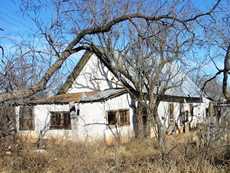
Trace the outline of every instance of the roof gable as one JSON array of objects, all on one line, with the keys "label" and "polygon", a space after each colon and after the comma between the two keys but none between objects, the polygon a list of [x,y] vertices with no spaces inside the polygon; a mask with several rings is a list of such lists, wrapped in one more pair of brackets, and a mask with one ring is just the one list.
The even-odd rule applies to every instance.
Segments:
[{"label": "roof gable", "polygon": [[109,69],[96,55],[87,51],[86,51],[69,76],[64,84],[59,90],[57,94],[74,93],[81,92],[100,91],[108,89],[117,88],[123,88],[122,84]]},{"label": "roof gable", "polygon": [[[166,68],[170,70],[165,70],[165,73],[169,73],[169,71],[174,74],[175,72],[175,74],[174,78],[171,79],[170,84],[173,85],[173,83],[178,83],[177,79],[182,79],[183,77],[183,80],[180,86],[174,87],[166,91],[165,95],[171,96],[186,97],[200,97],[200,90],[198,86],[181,70],[178,74],[178,66],[175,64],[171,64]],[[71,87],[73,87],[73,85],[76,79],[77,79],[84,68],[89,61],[93,54],[87,51],[86,51],[72,72],[68,77],[66,81],[63,86],[59,89],[58,94],[64,94],[68,92]],[[97,57],[95,57],[99,59],[101,65],[102,63],[105,67],[105,64]],[[114,87],[110,87],[109,88],[105,88],[102,90],[106,89],[110,89]],[[112,73],[108,68],[107,70],[112,74]],[[106,80],[112,80],[110,79],[112,78],[108,79]],[[164,72],[162,75],[164,76]],[[78,92],[82,92],[81,90]]]},{"label": "roof gable", "polygon": [[59,90],[57,94],[62,94],[67,93],[68,90],[72,85],[76,78],[77,78],[84,67],[85,66],[92,55],[93,53],[86,51],[80,60],[75,67],[72,72],[68,77],[65,82]]}]

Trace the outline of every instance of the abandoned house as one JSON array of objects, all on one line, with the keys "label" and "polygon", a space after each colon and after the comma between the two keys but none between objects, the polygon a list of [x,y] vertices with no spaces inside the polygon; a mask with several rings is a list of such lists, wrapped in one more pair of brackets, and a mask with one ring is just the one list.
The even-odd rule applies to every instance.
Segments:
[{"label": "abandoned house", "polygon": [[[43,134],[45,138],[54,137],[61,137],[62,139],[83,140],[111,140],[115,134],[119,134],[124,140],[134,135],[134,127],[133,110],[130,105],[131,101],[130,96],[122,86],[121,81],[117,80],[113,73],[100,60],[96,55],[86,52],[82,57],[59,91],[57,95],[53,96],[34,99],[25,105],[16,106],[17,124],[17,129],[19,134],[36,136]],[[189,121],[193,127],[205,118],[205,112],[209,101],[201,96],[199,88],[194,83],[186,75],[180,87],[175,88],[166,93],[166,97],[162,99],[158,109],[159,116],[168,129],[170,125],[178,120],[180,115],[184,113],[185,117],[185,121]]]}]

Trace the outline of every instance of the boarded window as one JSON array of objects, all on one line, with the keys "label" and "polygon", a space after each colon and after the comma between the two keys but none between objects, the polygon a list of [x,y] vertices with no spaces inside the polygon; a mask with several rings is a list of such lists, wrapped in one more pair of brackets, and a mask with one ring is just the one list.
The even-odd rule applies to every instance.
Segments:
[{"label": "boarded window", "polygon": [[70,112],[66,112],[62,111],[63,112],[50,112],[51,115],[50,120],[50,129],[71,129],[71,125]]},{"label": "boarded window", "polygon": [[116,125],[123,126],[130,125],[130,121],[129,110],[115,110],[111,111],[108,111],[107,118],[109,126],[110,125]]},{"label": "boarded window", "polygon": [[21,106],[19,112],[19,130],[34,130],[34,122],[33,107],[31,106]]}]

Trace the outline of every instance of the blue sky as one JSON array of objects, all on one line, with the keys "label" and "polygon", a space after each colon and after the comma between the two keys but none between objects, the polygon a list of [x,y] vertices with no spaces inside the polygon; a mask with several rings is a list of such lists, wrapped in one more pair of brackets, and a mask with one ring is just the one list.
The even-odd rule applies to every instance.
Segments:
[{"label": "blue sky", "polygon": [[19,35],[23,35],[28,33],[31,32],[32,29],[34,29],[32,25],[30,24],[30,20],[22,15],[19,9],[19,2],[16,0],[3,0],[0,7],[0,27],[5,30],[3,31],[1,31],[1,36],[3,36],[15,38]]},{"label": "blue sky", "polygon": [[[23,37],[27,39],[29,39],[35,28],[31,21],[28,17],[22,15],[22,14],[19,8],[20,4],[20,0],[3,0],[1,1],[0,12],[0,27],[5,31],[0,31],[0,44],[6,47],[9,45],[11,41],[20,41],[20,38]],[[197,7],[201,10],[206,10],[216,1],[214,0],[193,0],[193,1]],[[48,16],[50,12],[45,11],[42,17],[46,18]],[[212,72],[214,71],[209,69],[211,68],[207,68],[207,71]],[[203,53],[204,52],[197,53],[202,57]],[[221,64],[221,60],[220,63],[218,64]]]},{"label": "blue sky", "polygon": [[[20,0],[3,0],[1,1],[0,12],[0,28],[4,29],[4,31],[1,31],[0,34],[1,36],[16,37],[19,35],[28,35],[32,32],[31,31],[35,29],[33,25],[31,23],[30,19],[28,19],[28,17],[23,16],[19,8],[20,4]],[[208,8],[213,4],[214,0],[193,0],[195,4],[197,7],[198,8],[202,10],[206,10]],[[44,18],[46,15],[48,14],[44,14]]]}]

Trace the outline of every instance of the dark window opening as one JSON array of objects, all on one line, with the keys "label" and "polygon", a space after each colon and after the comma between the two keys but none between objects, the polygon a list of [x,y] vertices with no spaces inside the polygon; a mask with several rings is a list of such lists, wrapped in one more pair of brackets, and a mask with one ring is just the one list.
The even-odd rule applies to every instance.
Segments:
[{"label": "dark window opening", "polygon": [[192,104],[189,105],[190,111],[190,115],[193,116],[194,116],[194,108]]},{"label": "dark window opening", "polygon": [[209,109],[207,108],[206,107],[205,112],[206,117],[209,117]]},{"label": "dark window opening", "polygon": [[51,113],[50,122],[50,129],[71,129],[71,124],[70,113],[68,112],[49,112]]},{"label": "dark window opening", "polygon": [[78,117],[80,114],[80,109],[78,107],[77,112]]},{"label": "dark window opening", "polygon": [[180,120],[183,125],[185,123],[188,122],[188,116],[189,112],[184,110],[184,104],[181,103],[180,106],[180,113],[179,117],[180,115]]},{"label": "dark window opening", "polygon": [[116,125],[117,121],[116,115],[116,111],[109,111],[108,114],[108,124],[111,125]]},{"label": "dark window opening", "polygon": [[189,112],[187,111],[185,111],[185,120],[183,121],[188,122],[188,120]]},{"label": "dark window opening", "polygon": [[70,112],[76,112],[76,110],[75,106],[73,106],[70,108]]},{"label": "dark window opening", "polygon": [[19,112],[19,130],[34,130],[34,122],[33,107],[31,106],[21,106]]},{"label": "dark window opening", "polygon": [[169,120],[174,120],[174,107],[173,103],[170,103],[169,106],[169,111],[168,109],[169,115]]},{"label": "dark window opening", "polygon": [[181,103],[179,105],[180,110],[180,114],[184,113],[184,105],[185,104]]},{"label": "dark window opening", "polygon": [[182,124],[186,123],[187,121],[188,123],[188,111],[184,111],[186,112],[182,112],[180,115],[180,119]]}]

